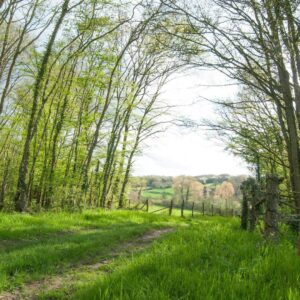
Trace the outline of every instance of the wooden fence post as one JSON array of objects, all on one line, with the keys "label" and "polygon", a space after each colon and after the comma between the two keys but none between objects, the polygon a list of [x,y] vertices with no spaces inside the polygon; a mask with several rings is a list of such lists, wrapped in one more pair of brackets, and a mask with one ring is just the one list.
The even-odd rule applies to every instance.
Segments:
[{"label": "wooden fence post", "polygon": [[184,203],[185,205],[184,200],[182,200],[181,209],[181,217],[184,217]]},{"label": "wooden fence post", "polygon": [[251,205],[249,223],[249,229],[250,231],[254,231],[256,227],[258,220],[258,212],[260,204],[260,194],[259,189],[260,191],[260,186],[253,180],[254,181],[250,182],[250,189],[251,197],[250,201]]},{"label": "wooden fence post", "polygon": [[171,199],[169,210],[169,216],[173,215],[172,214],[173,206],[173,199]]},{"label": "wooden fence post", "polygon": [[214,216],[214,207],[212,203],[211,208],[211,215]]},{"label": "wooden fence post", "polygon": [[242,183],[241,188],[242,193],[243,197],[242,202],[241,222],[241,227],[243,230],[247,230],[248,224],[248,196],[247,185],[246,181]]},{"label": "wooden fence post", "polygon": [[205,205],[203,201],[202,206],[202,214],[204,217],[205,213]]},{"label": "wooden fence post", "polygon": [[192,206],[192,217],[194,217],[194,207],[195,203],[193,201]]},{"label": "wooden fence post", "polygon": [[146,202],[146,211],[149,212],[149,200],[147,197]]},{"label": "wooden fence post", "polygon": [[278,214],[277,209],[278,211],[279,193],[279,185],[281,181],[277,175],[275,174],[267,174],[266,179],[266,202],[265,225],[265,236],[266,238],[270,238],[274,240],[276,240],[278,236]]}]

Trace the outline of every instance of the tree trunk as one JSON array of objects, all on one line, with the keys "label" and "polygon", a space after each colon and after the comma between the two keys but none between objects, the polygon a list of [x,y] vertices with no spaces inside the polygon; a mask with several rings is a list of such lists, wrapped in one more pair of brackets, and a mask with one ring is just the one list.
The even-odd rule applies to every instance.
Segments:
[{"label": "tree trunk", "polygon": [[27,196],[27,185],[26,181],[27,177],[29,161],[30,157],[30,148],[32,139],[34,135],[35,121],[36,113],[38,109],[38,105],[40,92],[45,74],[46,74],[48,62],[50,58],[52,51],[53,46],[60,27],[66,14],[67,14],[69,2],[71,0],[65,0],[62,6],[62,10],[59,18],[52,33],[44,54],[41,65],[38,72],[35,83],[33,93],[33,101],[31,111],[30,119],[28,124],[22,157],[19,170],[17,186],[17,190],[14,198],[15,206],[16,211],[22,212],[26,209],[27,203],[26,194]]},{"label": "tree trunk", "polygon": [[9,158],[6,164],[5,168],[1,185],[0,196],[0,212],[4,207],[4,203],[6,190],[8,181],[9,169],[10,164],[10,160]]}]

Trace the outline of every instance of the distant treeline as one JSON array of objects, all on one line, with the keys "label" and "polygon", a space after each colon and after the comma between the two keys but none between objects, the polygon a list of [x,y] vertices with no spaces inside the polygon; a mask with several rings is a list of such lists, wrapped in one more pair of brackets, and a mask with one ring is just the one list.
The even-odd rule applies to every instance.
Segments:
[{"label": "distant treeline", "polygon": [[[227,181],[231,183],[233,185],[237,195],[241,194],[240,193],[240,186],[243,181],[248,177],[245,175],[232,176],[228,174],[222,174],[218,175],[208,174],[210,175],[205,175],[193,176],[196,180],[200,182],[204,185],[210,185],[213,187],[223,183],[223,182]],[[173,183],[174,177],[170,176],[162,176],[153,175],[149,176],[142,176],[136,177],[145,181],[146,188],[150,189],[161,188],[168,188],[173,186]]]}]

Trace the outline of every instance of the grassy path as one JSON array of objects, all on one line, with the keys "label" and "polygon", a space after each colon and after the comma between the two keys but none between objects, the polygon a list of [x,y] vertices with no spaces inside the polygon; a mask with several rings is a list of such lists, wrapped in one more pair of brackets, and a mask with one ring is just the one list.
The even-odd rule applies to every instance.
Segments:
[{"label": "grassy path", "polygon": [[109,253],[105,260],[103,259],[96,263],[79,265],[78,267],[69,269],[66,273],[46,278],[42,280],[24,284],[21,289],[10,292],[3,293],[0,297],[1,300],[11,300],[34,299],[38,298],[41,293],[47,293],[52,292],[52,293],[64,288],[68,283],[72,282],[72,285],[76,285],[77,281],[80,280],[77,275],[84,273],[85,275],[94,276],[101,271],[107,266],[112,263],[114,259],[121,256],[125,257],[149,246],[153,241],[166,234],[174,230],[173,228],[163,228],[149,231],[142,235],[132,240],[127,241],[119,245]]},{"label": "grassy path", "polygon": [[[216,300],[265,300],[300,300],[300,260],[295,251],[295,236],[282,227],[284,232],[278,244],[268,244],[259,233],[242,232],[239,227],[239,220],[234,218],[210,217],[182,218],[135,212],[117,211],[115,212],[86,212],[82,214],[43,214],[34,216],[22,215],[0,215],[0,294],[6,293],[6,300],[26,299],[26,292],[28,299],[44,299],[137,300]],[[176,228],[176,232],[170,232],[171,228]]]},{"label": "grassy path", "polygon": [[98,280],[84,283],[69,299],[79,300],[88,299],[94,300],[98,299],[147,300],[244,300],[300,300],[300,259],[296,255],[293,236],[286,238],[288,233],[281,237],[281,242],[275,245],[266,243],[258,233],[243,232],[239,228],[238,220],[218,217],[193,219],[188,227],[179,227],[175,233],[171,233],[159,243],[155,243],[150,249],[137,255],[132,259],[121,259],[112,266],[108,275],[99,276]]},{"label": "grassy path", "polygon": [[121,211],[107,212],[103,211],[93,212],[88,212],[81,213],[47,213],[35,215],[0,214],[0,295],[23,287],[26,283],[42,281],[47,278],[64,274],[83,265],[92,265],[106,259],[115,252],[119,245],[142,235],[148,231],[173,226],[178,223],[178,219],[136,212]]}]

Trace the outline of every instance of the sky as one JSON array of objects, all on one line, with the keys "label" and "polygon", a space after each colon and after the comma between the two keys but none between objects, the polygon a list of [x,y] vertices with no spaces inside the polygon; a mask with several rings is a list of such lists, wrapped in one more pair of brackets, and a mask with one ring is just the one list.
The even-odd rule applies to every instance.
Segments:
[{"label": "sky", "polygon": [[[171,126],[166,131],[148,140],[142,154],[136,158],[134,169],[134,175],[138,176],[149,175],[159,175],[170,176],[185,175],[222,174],[238,175],[249,174],[249,170],[244,162],[237,157],[224,150],[225,145],[218,141],[209,133],[204,129],[190,129],[179,127]],[[175,74],[170,81],[165,87],[160,99],[175,107],[169,112],[173,118],[186,117],[198,121],[204,118],[212,120],[216,119],[215,105],[205,99],[218,99],[231,98],[235,96],[238,90],[236,85],[227,85],[233,83],[219,72],[210,70],[203,70],[199,71],[186,71],[185,73]]]},{"label": "sky", "polygon": [[[133,173],[137,176],[148,175],[164,175],[168,176],[185,175],[222,174],[241,175],[250,173],[247,166],[242,160],[232,155],[224,150],[225,146],[211,137],[202,129],[194,130],[190,130],[172,126],[165,132],[154,138],[149,139],[143,147],[142,155],[138,156],[135,160]],[[193,71],[192,70],[173,75],[171,81],[167,84],[161,97],[163,101],[170,105],[177,106],[171,112],[173,118],[183,117],[182,116],[198,121],[204,118],[212,120],[216,118],[213,105],[209,102],[202,99],[204,98],[213,99],[234,97],[237,91],[237,86],[219,86],[233,83],[218,71],[209,70]]]}]

